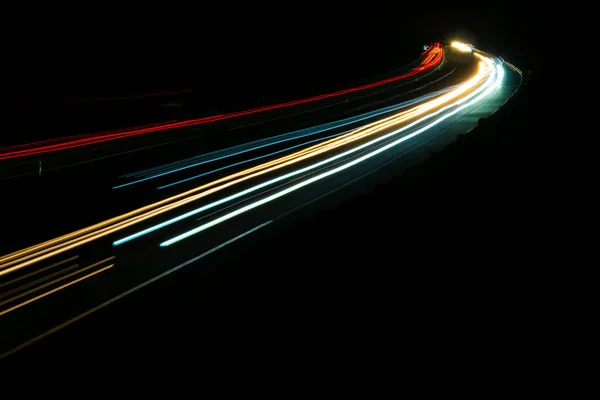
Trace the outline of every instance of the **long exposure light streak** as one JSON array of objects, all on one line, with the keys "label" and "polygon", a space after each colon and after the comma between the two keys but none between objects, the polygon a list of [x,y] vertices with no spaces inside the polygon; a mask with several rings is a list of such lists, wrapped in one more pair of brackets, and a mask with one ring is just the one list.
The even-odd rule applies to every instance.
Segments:
[{"label": "long exposure light streak", "polygon": [[[160,244],[161,247],[166,247],[199,233],[237,216],[288,194],[310,184],[353,166],[395,146],[427,130],[460,111],[486,97],[490,92],[496,88],[496,80],[494,83],[488,87],[486,91],[470,102],[454,110],[447,113],[434,121],[410,134],[404,136],[399,139],[352,161],[308,179],[290,187],[222,216],[200,226],[177,236]],[[501,74],[502,67],[498,65],[498,75]],[[391,133],[390,135],[402,130],[402,128]]]},{"label": "long exposure light streak", "polygon": [[[469,95],[462,98],[455,103],[425,117],[392,132],[332,157],[284,175],[259,184],[250,188],[237,193],[201,207],[136,233],[114,242],[115,246],[122,244],[182,220],[235,199],[242,197],[265,187],[317,168],[354,153],[397,134],[405,131],[424,121],[449,109],[467,100],[482,91],[491,84],[489,81],[487,86],[483,86]],[[408,135],[408,137],[414,137],[414,135]]]},{"label": "long exposure light streak", "polygon": [[183,121],[163,124],[155,127],[136,129],[118,133],[106,133],[93,134],[86,138],[66,137],[63,142],[44,145],[42,142],[28,144],[28,148],[20,150],[0,149],[0,160],[41,154],[84,146],[154,132],[199,125],[267,111],[289,107],[340,96],[362,91],[394,82],[416,75],[423,71],[439,65],[443,59],[443,47],[437,42],[426,55],[419,66],[402,75],[372,83],[331,93],[319,95],[308,98],[247,110]]},{"label": "long exposure light streak", "polygon": [[332,139],[298,152],[228,176],[138,209],[91,226],[25,249],[0,257],[0,276],[27,266],[121,230],[138,223],[214,193],[225,188],[264,174],[299,162],[323,153],[368,137],[399,124],[411,120],[429,111],[431,113],[418,120],[424,121],[443,111],[433,111],[461,95],[464,97],[449,105],[445,109],[463,103],[468,97],[465,93],[484,81],[484,76],[490,73],[484,64],[494,64],[491,60],[482,57],[480,68],[475,76],[452,91],[409,110],[365,126],[339,138]]},{"label": "long exposure light streak", "polygon": [[[142,171],[136,174],[147,175],[140,179],[112,187],[118,189],[139,183],[199,166],[216,161],[290,141],[299,139],[342,127],[369,119],[403,108],[407,107],[437,96],[442,93],[450,91],[454,87],[449,87],[413,100],[394,105],[370,112],[338,121],[332,122],[271,138],[233,147],[198,157],[189,158],[178,163],[170,163],[167,165],[146,170],[150,173],[146,174]],[[311,141],[280,151],[270,154],[277,154],[315,141]],[[328,137],[328,138],[341,135],[342,133]],[[213,172],[213,171],[200,175],[203,176]],[[224,169],[229,167],[225,167],[218,170]],[[213,157],[209,156],[214,153]]]},{"label": "long exposure light streak", "polygon": [[[204,206],[149,228],[137,233],[116,241],[112,244],[116,246],[127,242],[194,215],[258,190],[291,177],[311,170],[363,149],[389,137],[390,136],[406,130],[448,109],[444,108],[437,112],[433,113],[402,128],[395,133],[386,135],[342,153],[317,163],[271,180],[264,182],[253,187]],[[461,90],[455,96],[470,88],[473,84],[478,82],[479,75],[485,72],[485,69],[480,67],[479,71],[470,83],[470,85],[466,85],[456,90]],[[379,130],[390,125],[380,126],[381,122],[374,124]],[[361,128],[353,132],[362,131],[365,128]],[[462,101],[469,98],[465,97]],[[388,120],[393,117],[384,119]]]},{"label": "long exposure light streak", "polygon": [[305,146],[309,144],[322,141],[345,134],[351,131],[344,131],[337,134],[324,137],[316,139],[289,147],[281,150],[238,162],[197,175],[164,185],[157,188],[159,190],[164,189],[196,179],[218,172],[237,166],[269,157],[286,152],[287,152],[296,148]]}]

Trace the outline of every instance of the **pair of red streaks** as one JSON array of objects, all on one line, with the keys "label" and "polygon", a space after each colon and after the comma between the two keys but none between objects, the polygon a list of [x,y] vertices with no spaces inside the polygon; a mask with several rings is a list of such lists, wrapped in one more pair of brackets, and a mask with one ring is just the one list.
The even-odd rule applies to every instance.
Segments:
[{"label": "pair of red streaks", "polygon": [[[43,145],[44,147],[57,143],[64,141],[65,139],[76,140],[84,140],[91,137],[96,137],[99,133],[90,133],[86,134],[83,134],[71,136],[44,140],[32,143],[28,143],[17,145],[10,146],[2,148],[3,151],[8,150],[14,151],[18,149],[28,148],[35,144],[36,145]],[[143,129],[151,127],[161,126],[167,123],[172,123],[177,121],[175,120],[171,120],[169,121],[164,121],[157,123],[146,124],[135,127],[134,129]],[[133,128],[129,127],[118,130],[114,130],[106,133],[107,134],[117,134],[123,132],[128,132]]]},{"label": "pair of red streaks", "polygon": [[123,131],[117,131],[65,137],[0,149],[0,160],[36,155],[110,141],[122,138],[171,129],[193,126],[273,110],[289,107],[361,91],[401,80],[433,67],[441,62],[443,58],[442,46],[437,42],[427,50],[427,54],[419,66],[414,68],[406,74],[357,87],[341,90],[331,93],[315,96],[308,98],[236,112],[205,117],[191,120],[176,122],[169,121],[155,126],[142,126]]}]

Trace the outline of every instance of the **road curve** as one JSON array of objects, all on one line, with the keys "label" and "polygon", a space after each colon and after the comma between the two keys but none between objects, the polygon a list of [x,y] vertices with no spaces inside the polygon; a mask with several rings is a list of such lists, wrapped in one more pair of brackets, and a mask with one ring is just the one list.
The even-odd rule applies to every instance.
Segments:
[{"label": "road curve", "polygon": [[[8,356],[67,326],[108,306],[187,266],[218,256],[219,251],[282,221],[289,224],[309,204],[343,190],[351,191],[373,173],[432,146],[442,146],[472,127],[480,117],[494,113],[518,88],[520,77],[500,59],[475,50],[465,55],[455,54],[468,68],[461,78],[401,102],[325,123],[191,157],[124,173],[111,189],[117,194],[139,185],[141,206],[102,221],[43,242],[0,256],[0,325],[5,335],[0,346],[0,354]],[[20,326],[20,330],[9,330],[9,326]]]},{"label": "road curve", "polygon": [[151,133],[198,125],[276,110],[324,100],[366,90],[385,85],[418,75],[440,64],[443,58],[442,46],[438,43],[434,43],[423,55],[419,65],[408,72],[401,75],[357,87],[345,89],[334,92],[293,101],[224,114],[215,115],[191,120],[164,123],[148,127],[141,127],[123,131],[109,132],[74,136],[8,147],[0,149],[0,161],[5,160],[33,156],[95,144]]}]

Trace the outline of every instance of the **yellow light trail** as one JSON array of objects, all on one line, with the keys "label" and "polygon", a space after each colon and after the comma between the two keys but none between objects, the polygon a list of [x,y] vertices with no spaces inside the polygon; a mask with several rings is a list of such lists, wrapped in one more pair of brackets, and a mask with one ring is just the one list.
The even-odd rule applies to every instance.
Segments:
[{"label": "yellow light trail", "polygon": [[[1,316],[31,303],[70,286],[100,273],[113,267],[115,264],[113,263],[76,279],[60,286],[43,293],[0,312],[0,316]],[[70,274],[43,285],[30,291],[1,303],[0,306],[10,302],[33,292],[54,284],[85,271],[89,270],[115,258],[114,256],[108,258],[83,268]]]},{"label": "yellow light trail", "polygon": [[179,194],[85,228],[16,252],[0,257],[0,277],[7,274],[111,234],[199,199],[245,181],[280,169],[289,166],[371,136],[393,126],[412,120],[419,116],[431,111],[476,88],[489,74],[493,66],[493,60],[475,53],[481,60],[474,76],[450,92],[407,110],[378,121],[369,124],[343,135],[309,147],[294,153],[224,177]]}]

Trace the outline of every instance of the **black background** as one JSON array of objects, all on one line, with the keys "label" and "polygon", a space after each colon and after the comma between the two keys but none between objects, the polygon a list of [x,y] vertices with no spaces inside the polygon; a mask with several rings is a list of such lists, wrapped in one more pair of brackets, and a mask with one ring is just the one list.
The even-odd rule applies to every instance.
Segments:
[{"label": "black background", "polygon": [[193,89],[208,97],[226,98],[263,95],[284,90],[291,95],[328,85],[343,84],[350,80],[399,67],[404,62],[413,60],[425,42],[456,38],[468,41],[491,52],[520,56],[529,45],[529,26],[523,6],[495,3],[491,5],[419,4],[406,2],[332,5],[300,2],[276,3],[192,3],[186,6],[102,7],[60,8],[53,6],[30,13],[20,10],[6,16],[17,21],[8,36],[5,63],[8,67],[7,91],[16,104],[58,101],[81,96],[105,96],[161,90]]},{"label": "black background", "polygon": [[[223,274],[229,280],[214,290],[223,301],[207,319],[220,328],[211,334],[195,328],[196,302],[173,312],[181,304],[176,297],[160,324],[161,352],[175,358],[185,357],[189,346],[217,343],[209,350],[218,356],[231,353],[231,338],[235,351],[265,349],[277,354],[280,346],[323,356],[330,348],[343,347],[339,352],[349,357],[375,346],[381,355],[398,345],[436,347],[481,350],[487,358],[509,363],[509,358],[531,353],[537,346],[534,325],[544,316],[551,298],[544,295],[544,282],[554,270],[543,269],[539,256],[546,221],[542,205],[548,198],[542,179],[544,164],[537,160],[538,130],[529,126],[530,120],[541,121],[535,107],[540,82],[533,79],[518,97],[505,110],[426,163],[373,192],[294,228],[298,235],[280,239],[290,247],[273,245],[283,257],[298,248],[311,248],[311,253],[295,261],[300,265],[311,265],[316,255],[324,255],[319,282],[310,273],[299,277],[289,268],[265,264],[261,275]],[[71,10],[49,10],[57,18],[29,19],[21,30],[28,33],[12,44],[10,61],[14,76],[11,94],[19,106],[40,100],[58,102],[73,96],[95,96],[170,89],[194,89],[219,102],[277,92],[291,96],[345,83],[397,67],[415,58],[427,41],[459,39],[503,57],[536,76],[541,63],[538,57],[532,19],[523,5],[506,3],[462,5],[396,2],[392,5],[345,3],[337,7],[288,2],[241,7],[237,4],[195,5],[185,8],[168,7],[154,10],[89,9],[74,18]],[[159,335],[149,335],[145,341],[135,335],[157,322],[153,313],[164,301],[159,284],[144,298],[145,304],[122,305],[110,316],[115,327],[135,313],[142,316],[129,344],[118,338],[101,349],[115,359],[127,351],[144,352]],[[399,192],[415,213],[410,219],[396,210]],[[412,250],[414,257],[397,258],[398,243]],[[390,226],[401,226],[405,236],[390,235]],[[236,341],[241,330],[252,343]],[[299,304],[297,298],[305,299],[306,290],[310,290],[310,299]],[[367,211],[375,209],[381,218],[373,218]],[[199,335],[208,335],[204,342],[198,340]],[[193,332],[181,339],[180,332]],[[232,314],[239,303],[245,306]],[[248,326],[260,327],[248,333]]]}]

